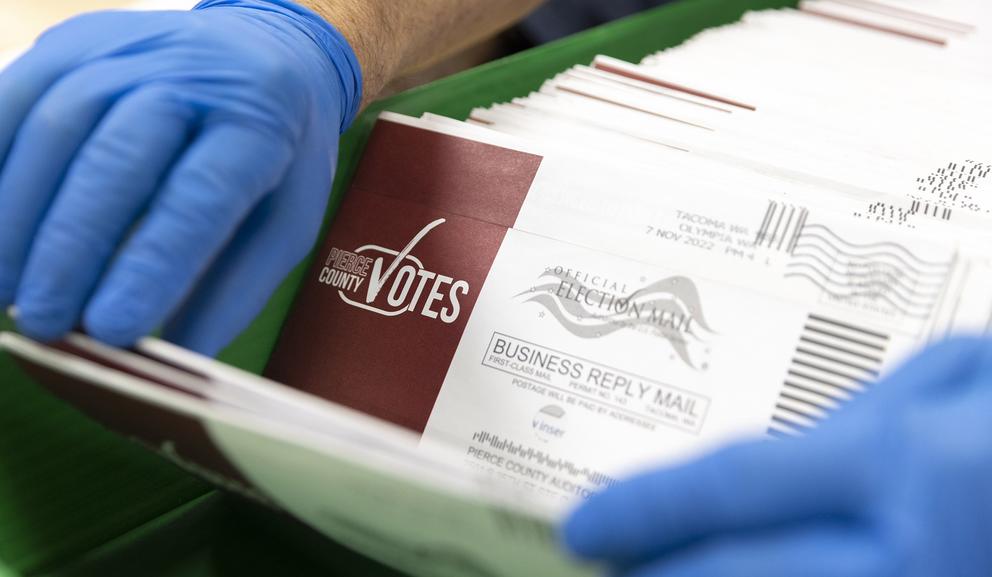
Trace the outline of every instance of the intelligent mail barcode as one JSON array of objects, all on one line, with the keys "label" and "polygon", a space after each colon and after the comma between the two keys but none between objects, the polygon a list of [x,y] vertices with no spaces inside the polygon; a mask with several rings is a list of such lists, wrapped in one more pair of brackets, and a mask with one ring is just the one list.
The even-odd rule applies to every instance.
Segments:
[{"label": "intelligent mail barcode", "polygon": [[860,392],[879,377],[884,356],[890,337],[877,331],[818,315],[810,314],[802,331],[776,404],[768,434],[776,437],[800,435],[810,429]]},{"label": "intelligent mail barcode", "polygon": [[598,471],[585,467],[581,467],[566,459],[555,458],[546,453],[509,440],[503,439],[499,436],[484,431],[473,434],[473,441],[514,456],[525,459],[530,462],[557,471],[564,472],[574,477],[582,477],[591,484],[603,488],[611,486],[616,483],[616,479]]}]

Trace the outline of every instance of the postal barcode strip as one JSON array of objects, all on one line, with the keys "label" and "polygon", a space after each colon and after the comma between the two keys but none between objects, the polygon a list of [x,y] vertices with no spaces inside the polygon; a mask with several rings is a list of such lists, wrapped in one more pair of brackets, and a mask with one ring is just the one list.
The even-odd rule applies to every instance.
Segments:
[{"label": "postal barcode strip", "polygon": [[[810,314],[807,319],[812,323],[817,323],[830,326],[847,332],[866,336],[877,341],[880,341],[883,346],[890,340],[889,336],[879,332],[861,327],[855,326],[848,323],[835,320],[814,314]],[[807,322],[807,327],[811,324]]]},{"label": "postal barcode strip", "polygon": [[878,331],[810,313],[802,330],[772,415],[772,422],[767,432],[774,437],[799,435],[812,428],[863,390],[879,377],[885,352],[890,337]]},{"label": "postal barcode strip", "polygon": [[803,402],[795,402],[783,396],[776,405],[776,412],[796,416],[813,421],[818,421],[827,418],[827,413]]},{"label": "postal barcode strip", "polygon": [[783,416],[792,422],[798,422],[803,424],[810,428],[814,427],[816,422],[825,418],[808,413],[804,411],[792,408],[780,402],[776,405],[775,415]]},{"label": "postal barcode strip", "polygon": [[781,204],[775,201],[769,201],[768,207],[765,213],[755,239],[755,246],[768,248],[775,251],[791,252],[795,247],[807,220],[808,212],[805,208]]},{"label": "postal barcode strip", "polygon": [[843,346],[832,344],[823,340],[816,339],[809,336],[803,335],[800,339],[802,342],[831,350],[835,352],[844,354],[859,358],[872,363],[881,363],[881,359],[877,355],[873,355],[843,347]]},{"label": "postal barcode strip", "polygon": [[818,364],[802,358],[798,353],[792,360],[793,366],[798,366],[804,369],[811,370],[817,373],[822,373],[841,380],[843,382],[849,383],[851,387],[856,389],[861,388],[868,384],[867,379],[861,379],[847,373],[842,370],[823,364]]},{"label": "postal barcode strip", "polygon": [[837,402],[826,397],[821,400],[816,398],[812,399],[801,394],[797,394],[786,387],[780,395],[780,402],[788,402],[790,406],[797,406],[803,409],[812,411],[824,419],[831,412],[836,410],[840,406]]},{"label": "postal barcode strip", "polygon": [[786,384],[790,384],[789,377],[795,382],[797,382],[804,386],[822,391],[832,398],[845,395],[849,396],[863,391],[864,387],[859,385],[837,383],[809,373],[790,368],[787,372]]},{"label": "postal barcode strip", "polygon": [[866,340],[862,340],[845,335],[839,332],[826,329],[808,324],[804,328],[805,334],[813,333],[817,335],[824,336],[839,340],[844,341],[856,346],[881,352],[884,352],[885,346],[874,343]]},{"label": "postal barcode strip", "polygon": [[784,417],[777,412],[772,418],[773,423],[777,430],[787,432],[794,436],[803,434],[812,430],[812,426]]},{"label": "postal barcode strip", "polygon": [[921,214],[938,218],[949,221],[953,215],[953,211],[952,208],[940,206],[936,204],[932,204],[928,202],[922,203],[918,200],[914,200],[911,204],[910,209],[910,214]]},{"label": "postal barcode strip", "polygon": [[526,460],[551,470],[563,472],[575,477],[581,477],[585,479],[591,484],[601,488],[605,488],[616,484],[617,480],[599,471],[579,466],[568,460],[553,457],[543,451],[533,449],[524,445],[500,437],[485,431],[481,431],[473,434],[472,441]]},{"label": "postal barcode strip", "polygon": [[[802,399],[806,402],[815,406],[830,409],[835,409],[839,407],[841,403],[851,399],[851,394],[841,390],[829,391],[815,385],[805,384],[800,384],[786,378],[783,387],[783,395],[787,394],[795,396]],[[839,397],[844,400],[838,400]]]},{"label": "postal barcode strip", "polygon": [[811,357],[820,361],[825,361],[833,365],[840,365],[848,369],[853,369],[867,374],[876,378],[879,376],[878,370],[861,364],[846,361],[841,357],[834,356],[820,352],[811,347],[798,346],[796,350],[797,355],[802,355],[806,357]]}]

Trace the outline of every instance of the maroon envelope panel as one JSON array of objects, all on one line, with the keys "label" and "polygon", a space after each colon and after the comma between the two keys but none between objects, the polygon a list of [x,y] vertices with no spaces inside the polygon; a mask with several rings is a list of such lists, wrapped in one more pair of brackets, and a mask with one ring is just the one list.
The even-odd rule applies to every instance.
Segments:
[{"label": "maroon envelope panel", "polygon": [[543,157],[388,121],[379,121],[375,126],[352,184],[351,195],[364,191],[423,204],[452,213],[497,224],[509,228],[513,226],[541,163]]},{"label": "maroon envelope panel", "polygon": [[304,282],[267,369],[267,377],[416,431],[423,432],[469,317],[508,228],[512,226],[536,174],[541,157],[388,122],[379,122],[347,197]]}]

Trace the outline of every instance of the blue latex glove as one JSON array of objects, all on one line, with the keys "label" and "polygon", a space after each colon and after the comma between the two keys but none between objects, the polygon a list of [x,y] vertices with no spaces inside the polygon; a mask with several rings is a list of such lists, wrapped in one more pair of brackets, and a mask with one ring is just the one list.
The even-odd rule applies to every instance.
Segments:
[{"label": "blue latex glove", "polygon": [[361,75],[355,55],[341,34],[312,11],[285,0],[209,0],[189,12],[103,12],[80,16],[47,32],[29,52],[0,75],[0,305],[16,304],[21,331],[41,340],[54,340],[81,323],[90,334],[114,345],[127,346],[171,319],[165,335],[181,345],[213,355],[250,323],[285,276],[309,251],[320,228],[335,169],[339,134],[352,122],[361,101]]},{"label": "blue latex glove", "polygon": [[625,577],[967,577],[992,576],[992,340],[956,338],[924,352],[806,438],[796,440],[744,443],[724,449],[690,464],[640,476],[590,499],[566,524],[563,537],[570,548],[584,558],[603,561]]}]

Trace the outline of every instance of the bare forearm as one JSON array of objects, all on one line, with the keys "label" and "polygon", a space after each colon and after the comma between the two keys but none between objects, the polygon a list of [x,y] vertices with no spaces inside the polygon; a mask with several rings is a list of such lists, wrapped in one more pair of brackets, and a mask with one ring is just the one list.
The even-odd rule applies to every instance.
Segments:
[{"label": "bare forearm", "polygon": [[338,28],[349,41],[356,52],[364,74],[364,91],[366,103],[397,75],[425,66],[489,36],[509,26],[540,4],[542,0],[301,0],[303,4],[313,9]]}]

